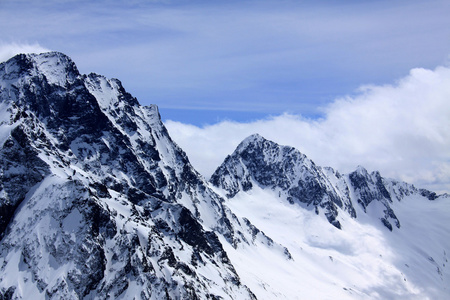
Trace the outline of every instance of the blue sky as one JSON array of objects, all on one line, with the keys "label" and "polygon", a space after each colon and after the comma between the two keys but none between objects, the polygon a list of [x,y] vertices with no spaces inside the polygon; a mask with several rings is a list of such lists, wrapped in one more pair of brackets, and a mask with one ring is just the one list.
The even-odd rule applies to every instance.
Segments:
[{"label": "blue sky", "polygon": [[390,83],[406,74],[414,67],[434,68],[447,62],[450,48],[450,1],[195,1],[15,1],[1,0],[0,5],[0,44],[38,45],[42,48],[64,52],[74,59],[82,73],[96,72],[106,76],[119,78],[127,89],[143,104],[155,103],[159,106],[164,119],[171,119],[198,125],[211,124],[223,120],[249,121],[286,112],[313,118],[323,116],[323,107],[338,97],[356,93],[360,85]]},{"label": "blue sky", "polygon": [[450,192],[450,0],[304,1],[136,1],[0,0],[0,61],[20,52],[60,51],[72,57],[81,72],[86,74],[92,72],[120,79],[126,89],[144,105],[158,104],[163,119],[172,137],[187,153],[194,166],[207,178],[242,139],[251,134],[258,133],[278,143],[294,146],[322,166],[331,166],[346,174],[362,164],[370,171],[379,170],[382,175],[402,180],[439,192]]}]

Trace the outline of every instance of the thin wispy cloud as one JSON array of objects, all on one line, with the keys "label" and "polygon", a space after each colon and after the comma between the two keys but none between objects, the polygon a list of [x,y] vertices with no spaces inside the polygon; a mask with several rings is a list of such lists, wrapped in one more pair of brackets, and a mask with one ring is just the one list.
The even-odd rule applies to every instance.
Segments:
[{"label": "thin wispy cloud", "polygon": [[[317,108],[333,100],[336,96],[350,93],[362,83],[385,83],[399,77],[413,67],[433,68],[443,63],[449,53],[450,5],[447,1],[341,1],[337,4],[329,1],[302,2],[296,1],[104,1],[77,1],[19,1],[1,1],[0,25],[8,30],[2,31],[2,40],[8,42],[17,39],[32,43],[37,41],[46,47],[67,53],[76,61],[81,71],[87,73],[92,71],[121,79],[126,87],[144,104],[155,103],[163,108],[256,111],[272,114],[287,112],[317,115]],[[15,17],[17,10],[21,15],[20,19]]]}]

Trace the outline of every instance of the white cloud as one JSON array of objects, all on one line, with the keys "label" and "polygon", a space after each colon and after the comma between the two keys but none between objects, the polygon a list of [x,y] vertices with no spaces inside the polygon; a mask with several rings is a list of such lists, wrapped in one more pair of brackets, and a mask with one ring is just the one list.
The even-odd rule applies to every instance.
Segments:
[{"label": "white cloud", "polygon": [[4,43],[0,41],[0,62],[3,62],[16,55],[22,53],[39,53],[46,52],[50,51],[50,50],[43,47],[36,43],[35,44],[19,43]]},{"label": "white cloud", "polygon": [[305,119],[297,115],[286,114],[249,123],[240,123],[227,121],[201,128],[167,120],[166,125],[175,141],[185,150],[194,166],[208,178],[227,155],[231,153],[242,139],[253,133],[259,133],[265,137],[281,144],[294,146],[320,165],[333,167],[342,172],[350,172],[359,164],[370,170],[380,170],[383,176],[400,179],[439,192],[450,192],[450,68],[439,67],[434,70],[420,69],[412,69],[409,75],[392,85],[362,87],[358,95],[341,98],[324,108],[325,118],[318,120]]}]

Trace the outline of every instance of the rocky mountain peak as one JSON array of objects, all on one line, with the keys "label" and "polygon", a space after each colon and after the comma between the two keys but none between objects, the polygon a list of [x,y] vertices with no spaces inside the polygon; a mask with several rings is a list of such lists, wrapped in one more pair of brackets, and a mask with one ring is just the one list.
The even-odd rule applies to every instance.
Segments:
[{"label": "rocky mountain peak", "polygon": [[256,185],[263,188],[272,190],[285,197],[292,204],[297,204],[309,209],[314,209],[318,214],[322,211],[330,223],[341,229],[339,218],[340,211],[345,211],[353,218],[357,218],[357,210],[361,209],[363,213],[371,212],[379,217],[380,221],[391,231],[395,227],[400,228],[400,222],[391,206],[394,200],[399,201],[403,196],[418,193],[425,196],[423,192],[405,184],[398,184],[394,181],[382,178],[378,170],[370,173],[362,166],[358,166],[355,171],[347,175],[342,175],[331,168],[321,168],[303,154],[293,147],[279,145],[256,134],[246,138],[212,175],[210,181],[214,185],[227,191],[227,197],[231,198],[241,191],[245,192],[250,190]]},{"label": "rocky mountain peak", "polygon": [[360,175],[360,176],[367,177],[369,176],[369,171],[368,173],[367,169],[360,165],[358,165],[354,172]]},{"label": "rocky mountain peak", "polygon": [[108,296],[128,298],[141,297],[147,299],[154,298],[230,298],[236,293],[252,299],[252,293],[242,285],[218,238],[217,233],[231,243],[245,240],[245,228],[239,225],[232,214],[222,205],[223,201],[191,165],[185,154],[171,139],[161,120],[156,106],[142,107],[123,87],[119,80],[106,78],[97,74],[80,75],[74,63],[66,56],[57,52],[19,55],[0,65],[0,104],[3,112],[0,116],[0,239],[0,298],[26,298],[32,294],[39,298],[61,299],[104,299]]},{"label": "rocky mountain peak", "polygon": [[270,142],[260,135],[256,133],[257,134],[253,134],[246,138],[240,143],[236,149],[237,152],[241,152],[246,150],[249,146],[260,145],[264,144],[265,143],[270,143]]},{"label": "rocky mountain peak", "polygon": [[[296,149],[292,147],[288,146],[282,146],[269,140],[258,134],[253,134],[245,139],[238,145],[236,149],[233,153],[233,155],[238,156],[243,156],[244,159],[248,161],[252,160],[256,162],[257,161],[263,159],[269,164],[273,164],[277,163],[279,159],[289,157],[294,160],[305,160],[306,156]],[[305,163],[311,162],[308,159]]]},{"label": "rocky mountain peak", "polygon": [[352,205],[340,197],[321,168],[295,148],[288,146],[281,146],[258,135],[252,135],[244,140],[214,173],[209,181],[214,185],[226,189],[228,198],[234,197],[238,192],[250,190],[255,184],[278,192],[285,195],[286,199],[292,204],[296,203],[310,209],[314,209],[319,213],[319,208],[323,208],[328,220],[339,229],[340,225],[336,219],[338,206],[347,209],[353,212]]},{"label": "rocky mountain peak", "polygon": [[0,67],[0,72],[2,69],[4,73],[1,77],[11,80],[19,77],[27,78],[35,76],[43,76],[49,84],[57,85],[63,87],[67,86],[68,84],[73,83],[80,74],[75,64],[69,56],[59,52],[46,52],[48,53],[34,54],[19,54],[4,63]]}]

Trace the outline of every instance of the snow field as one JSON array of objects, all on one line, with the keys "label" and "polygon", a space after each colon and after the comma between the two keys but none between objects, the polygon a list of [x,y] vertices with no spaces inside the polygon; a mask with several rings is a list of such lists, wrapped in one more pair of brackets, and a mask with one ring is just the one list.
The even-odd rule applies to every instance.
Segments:
[{"label": "snow field", "polygon": [[[353,219],[343,211],[339,213],[342,231],[330,225],[324,215],[317,216],[313,210],[307,210],[278,197],[276,192],[262,189],[255,185],[251,191],[238,193],[234,198],[227,200],[226,204],[237,216],[247,218],[257,227],[279,244],[287,247],[292,256],[292,260],[288,260],[282,255],[266,247],[252,247],[242,244],[237,250],[227,245],[226,249],[242,280],[258,296],[265,298],[268,293],[274,297],[288,299],[421,299],[434,295],[449,294],[446,285],[449,281],[448,270],[438,279],[438,273],[433,269],[431,260],[422,258],[431,254],[440,259],[436,264],[443,263],[444,249],[439,249],[442,240],[436,240],[437,237],[450,239],[442,222],[450,213],[450,205],[448,199],[441,199],[442,206],[421,197],[409,197],[398,203],[393,207],[402,223],[401,229],[391,232],[377,219],[373,220],[360,209],[357,209],[358,219]],[[440,292],[429,290],[428,286],[436,286],[436,280],[443,281]],[[426,245],[412,245],[410,241],[422,241],[418,235],[424,235]],[[413,221],[421,216],[421,221]]]}]

